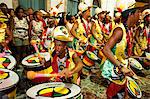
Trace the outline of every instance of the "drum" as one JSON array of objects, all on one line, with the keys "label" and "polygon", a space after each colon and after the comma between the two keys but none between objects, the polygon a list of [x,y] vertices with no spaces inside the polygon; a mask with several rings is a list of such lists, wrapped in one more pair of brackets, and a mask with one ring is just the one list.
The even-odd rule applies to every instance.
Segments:
[{"label": "drum", "polygon": [[0,91],[2,94],[2,96],[5,95],[10,99],[15,99],[16,95],[16,91],[17,87],[16,87],[19,80],[19,76],[14,72],[7,69],[0,69]]},{"label": "drum", "polygon": [[54,82],[50,83],[45,83],[34,86],[29,89],[28,89],[26,93],[29,98],[38,99],[36,98],[43,99],[82,99],[81,90],[79,86],[74,84],[67,83],[57,82]]},{"label": "drum", "polygon": [[137,98],[141,98],[142,94],[142,93],[139,86],[138,85],[132,78],[128,77],[127,78],[127,89],[130,94],[135,98],[136,97]]},{"label": "drum", "polygon": [[72,42],[72,48],[76,51],[79,56],[80,56],[86,51],[87,45],[88,44],[80,44],[80,42],[76,39],[75,38]]},{"label": "drum", "polygon": [[100,59],[94,54],[94,53],[90,51],[86,51],[84,56],[83,59],[83,63],[88,66],[92,66],[96,63],[94,62]]},{"label": "drum", "polygon": [[[41,65],[39,60],[38,55],[34,54],[31,55],[30,55],[26,57],[22,60],[22,64],[24,65],[25,70],[29,70],[28,71],[30,70],[35,71],[39,71],[45,69],[43,68],[48,68]],[[45,53],[40,53],[40,56],[44,57],[46,61],[49,61],[50,59],[50,54],[47,52],[43,52]]]},{"label": "drum", "polygon": [[[38,74],[38,73],[43,74],[49,74],[53,71],[50,60],[50,54],[47,52],[43,52],[45,53],[40,53],[40,56],[44,57],[46,61],[46,64],[43,64],[46,66],[44,66],[41,64],[40,63],[38,56],[34,54],[30,55],[26,57],[22,60],[22,63],[24,67],[24,72],[26,77],[27,75],[28,80],[29,78],[32,82],[37,84],[38,83],[46,82],[49,81],[49,78],[45,78],[43,77],[39,78],[35,78],[31,79],[30,78],[27,74],[29,70],[30,71],[33,71]],[[49,65],[46,65],[47,64]]]},{"label": "drum", "polygon": [[145,53],[146,57],[149,61],[150,59],[150,53],[146,52]]},{"label": "drum", "polygon": [[129,60],[131,66],[139,70],[142,70],[143,68],[141,64],[136,60],[137,59],[132,58],[127,59]]},{"label": "drum", "polygon": [[15,58],[11,55],[6,55],[0,58],[0,68],[4,68],[12,70],[16,64],[16,62]]}]

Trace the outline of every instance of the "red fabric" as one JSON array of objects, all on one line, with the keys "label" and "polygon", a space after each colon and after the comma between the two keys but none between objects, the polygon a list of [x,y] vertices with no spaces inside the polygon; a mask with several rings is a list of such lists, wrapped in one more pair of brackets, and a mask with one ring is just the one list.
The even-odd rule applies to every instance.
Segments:
[{"label": "red fabric", "polygon": [[87,37],[88,36],[90,32],[90,28],[88,24],[88,26],[87,29],[85,23],[83,21],[83,25],[86,32]]},{"label": "red fabric", "polygon": [[112,99],[112,97],[117,95],[117,93],[123,89],[125,89],[125,83],[124,85],[120,85],[113,83],[111,83],[108,87],[106,92],[107,96],[107,99]]},{"label": "red fabric", "polygon": [[127,38],[126,36],[127,40],[128,49],[127,50],[128,56],[132,56],[133,53],[132,48],[133,50],[133,45],[132,41],[133,37],[133,34],[130,29],[128,33],[127,34]]}]

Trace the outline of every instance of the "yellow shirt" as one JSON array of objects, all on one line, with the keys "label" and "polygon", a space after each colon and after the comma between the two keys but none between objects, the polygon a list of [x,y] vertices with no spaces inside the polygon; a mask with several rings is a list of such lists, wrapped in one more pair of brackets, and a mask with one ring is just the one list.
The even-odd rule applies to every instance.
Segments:
[{"label": "yellow shirt", "polygon": [[0,27],[0,43],[5,40],[5,35],[7,26],[4,22]]}]

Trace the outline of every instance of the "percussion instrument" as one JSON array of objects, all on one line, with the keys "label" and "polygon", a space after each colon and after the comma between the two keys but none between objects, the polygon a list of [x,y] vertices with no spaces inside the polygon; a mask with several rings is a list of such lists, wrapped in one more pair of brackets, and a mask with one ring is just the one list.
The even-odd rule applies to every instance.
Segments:
[{"label": "percussion instrument", "polygon": [[94,53],[90,51],[86,51],[84,56],[83,59],[83,63],[88,66],[92,66],[96,63],[94,62],[100,59],[94,54]]},{"label": "percussion instrument", "polygon": [[149,61],[150,59],[150,53],[146,52],[145,53],[146,57]]},{"label": "percussion instrument", "polygon": [[81,90],[79,86],[74,84],[67,83],[57,82],[54,82],[50,83],[45,83],[34,86],[28,89],[26,93],[29,98],[30,98],[37,99],[35,98],[44,99],[82,99]]},{"label": "percussion instrument", "polygon": [[76,51],[79,56],[81,56],[86,50],[87,44],[82,44],[76,39],[74,39],[72,43],[72,48]]},{"label": "percussion instrument", "polygon": [[6,54],[2,57],[0,57],[0,68],[4,68],[12,70],[16,64],[16,62],[15,58],[11,55],[8,55]]},{"label": "percussion instrument", "polygon": [[139,70],[142,70],[143,68],[141,64],[136,60],[137,59],[132,58],[127,59],[129,60],[131,66]]},{"label": "percussion instrument", "polygon": [[10,70],[6,69],[0,69],[0,92],[4,94],[2,95],[7,95],[9,99],[15,99],[16,95],[16,90],[17,88],[16,87],[19,80],[19,76],[14,72]]},{"label": "percussion instrument", "polygon": [[127,77],[127,89],[129,93],[133,96],[137,98],[141,98],[142,94],[142,93],[139,86],[138,85],[132,78],[127,76],[126,79]]},{"label": "percussion instrument", "polygon": [[[33,55],[30,55],[26,57],[22,60],[22,64],[23,64],[25,69],[28,70],[39,71],[44,69],[44,65],[43,67],[41,63],[40,65],[40,61],[37,55],[35,54],[31,54]],[[43,52],[45,53],[39,53],[41,57],[42,55],[43,59],[44,57],[46,61],[49,61],[50,59],[50,54],[47,52]],[[47,68],[46,66],[45,68]]]}]

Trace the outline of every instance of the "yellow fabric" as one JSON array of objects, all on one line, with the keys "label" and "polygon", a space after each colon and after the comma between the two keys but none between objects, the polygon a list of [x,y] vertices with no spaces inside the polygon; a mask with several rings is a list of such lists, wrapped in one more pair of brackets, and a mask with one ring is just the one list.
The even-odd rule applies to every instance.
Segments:
[{"label": "yellow fabric", "polygon": [[96,33],[94,33],[96,37],[100,38],[101,41],[103,38],[102,31],[97,20],[95,20],[96,28]]},{"label": "yellow fabric", "polygon": [[[123,24],[121,23],[117,25],[113,28],[112,32],[113,30],[114,32],[114,29],[118,27],[122,28],[123,32],[123,36],[121,41],[120,42],[116,44],[116,49],[115,53],[116,57],[121,63],[125,64],[126,62],[124,60],[126,55],[125,54],[126,47],[127,45],[126,34],[126,30]],[[120,49],[121,49],[121,50],[120,51]]]},{"label": "yellow fabric", "polygon": [[11,99],[16,99],[16,89],[18,88],[14,89],[13,91],[8,94],[8,98]]},{"label": "yellow fabric", "polygon": [[87,39],[84,35],[85,31],[86,32],[81,21],[81,19],[77,19],[78,25],[78,29],[77,27],[76,33],[77,37],[81,39],[79,40],[85,41],[83,42],[87,42]]},{"label": "yellow fabric", "polygon": [[0,26],[0,43],[5,40],[5,37],[7,25],[4,23]]}]

